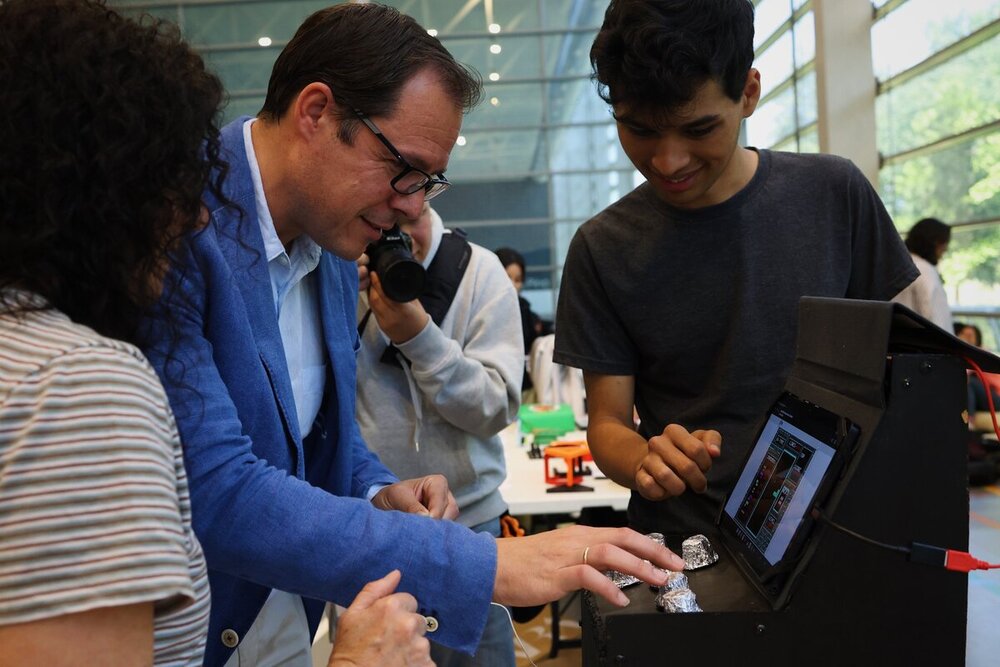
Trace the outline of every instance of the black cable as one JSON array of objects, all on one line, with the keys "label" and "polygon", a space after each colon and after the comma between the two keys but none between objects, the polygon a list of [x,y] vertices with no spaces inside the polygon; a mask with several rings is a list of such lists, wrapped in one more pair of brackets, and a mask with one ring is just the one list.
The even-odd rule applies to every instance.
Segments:
[{"label": "black cable", "polygon": [[878,547],[897,552],[907,554],[911,554],[911,549],[908,547],[884,543],[870,538],[860,534],[835,522],[818,509],[813,509],[812,514],[813,518],[822,521],[833,528],[848,535],[864,542]]}]

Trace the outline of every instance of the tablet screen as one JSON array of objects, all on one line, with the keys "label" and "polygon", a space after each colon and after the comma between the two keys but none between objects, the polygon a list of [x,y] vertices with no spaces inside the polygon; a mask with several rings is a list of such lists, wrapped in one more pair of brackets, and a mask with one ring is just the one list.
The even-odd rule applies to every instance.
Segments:
[{"label": "tablet screen", "polygon": [[734,488],[724,507],[724,515],[729,519],[738,539],[749,552],[773,566],[783,558],[829,472],[844,432],[842,421],[837,415],[785,393],[773,407]]}]

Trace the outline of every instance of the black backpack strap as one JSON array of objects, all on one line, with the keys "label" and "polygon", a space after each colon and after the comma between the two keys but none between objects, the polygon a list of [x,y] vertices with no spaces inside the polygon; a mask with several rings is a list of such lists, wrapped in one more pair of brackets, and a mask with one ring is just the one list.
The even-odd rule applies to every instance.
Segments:
[{"label": "black backpack strap", "polygon": [[463,230],[456,229],[449,233],[442,234],[436,255],[428,268],[424,292],[418,299],[436,324],[440,326],[451,305],[471,258],[471,247]]},{"label": "black backpack strap", "polygon": [[370,318],[372,314],[370,306],[366,311],[357,327],[359,337],[363,337],[363,333]]},{"label": "black backpack strap", "polygon": [[[427,271],[424,293],[418,299],[435,324],[440,326],[452,303],[470,261],[472,250],[465,231],[456,227],[451,233],[442,234],[438,249]],[[391,343],[380,358],[381,362],[399,366],[399,350]]]}]

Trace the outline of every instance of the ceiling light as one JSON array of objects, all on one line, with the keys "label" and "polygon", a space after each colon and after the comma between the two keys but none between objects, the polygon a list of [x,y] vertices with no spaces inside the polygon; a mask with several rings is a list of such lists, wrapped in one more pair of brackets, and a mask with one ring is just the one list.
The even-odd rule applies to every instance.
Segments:
[{"label": "ceiling light", "polygon": [[465,146],[467,142],[465,137],[461,135],[459,135],[456,140],[456,145],[461,146]]},{"label": "ceiling light", "polygon": [[502,47],[498,44],[493,44],[491,45],[490,45],[489,49],[492,54],[497,54],[501,53],[502,49]]},{"label": "ceiling light", "polygon": [[431,28],[426,30],[428,31],[427,32],[430,36],[435,37],[439,34],[438,33],[437,29]]},{"label": "ceiling light", "polygon": [[271,37],[263,36],[258,39],[258,44],[262,47],[269,47],[272,43]]},{"label": "ceiling light", "polygon": [[496,72],[491,72],[488,76],[489,80],[494,82],[499,80],[500,78],[500,74]]},{"label": "ceiling light", "polygon": [[501,29],[500,25],[496,23],[493,23],[489,24],[488,29],[490,33],[495,34],[500,33]]},{"label": "ceiling light", "polygon": [[495,107],[499,106],[500,102],[499,98],[494,96],[490,98],[490,104]]}]

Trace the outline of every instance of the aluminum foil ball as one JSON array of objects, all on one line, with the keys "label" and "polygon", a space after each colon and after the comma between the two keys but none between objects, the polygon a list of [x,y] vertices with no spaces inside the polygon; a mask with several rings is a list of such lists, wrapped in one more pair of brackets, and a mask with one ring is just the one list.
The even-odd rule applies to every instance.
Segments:
[{"label": "aluminum foil ball", "polygon": [[614,570],[610,570],[604,573],[619,589],[621,589],[634,584],[640,581],[637,577],[619,572]]},{"label": "aluminum foil ball", "polygon": [[697,603],[695,594],[689,588],[680,588],[675,590],[665,591],[657,596],[655,602],[657,609],[669,613],[682,613],[701,612],[702,610]]},{"label": "aluminum foil ball", "polygon": [[[627,587],[640,581],[637,577],[619,572],[614,570],[610,570],[604,573],[619,589]],[[665,547],[665,542],[663,534],[654,532],[645,535],[650,539],[660,545]]]},{"label": "aluminum foil ball", "polygon": [[682,544],[682,557],[685,563],[684,570],[695,570],[713,564],[718,561],[719,557],[717,553],[705,535],[698,534],[690,537],[684,540]]},{"label": "aluminum foil ball", "polygon": [[681,572],[669,572],[667,581],[664,585],[660,587],[660,593],[681,589],[689,588],[689,582],[687,576]]}]

